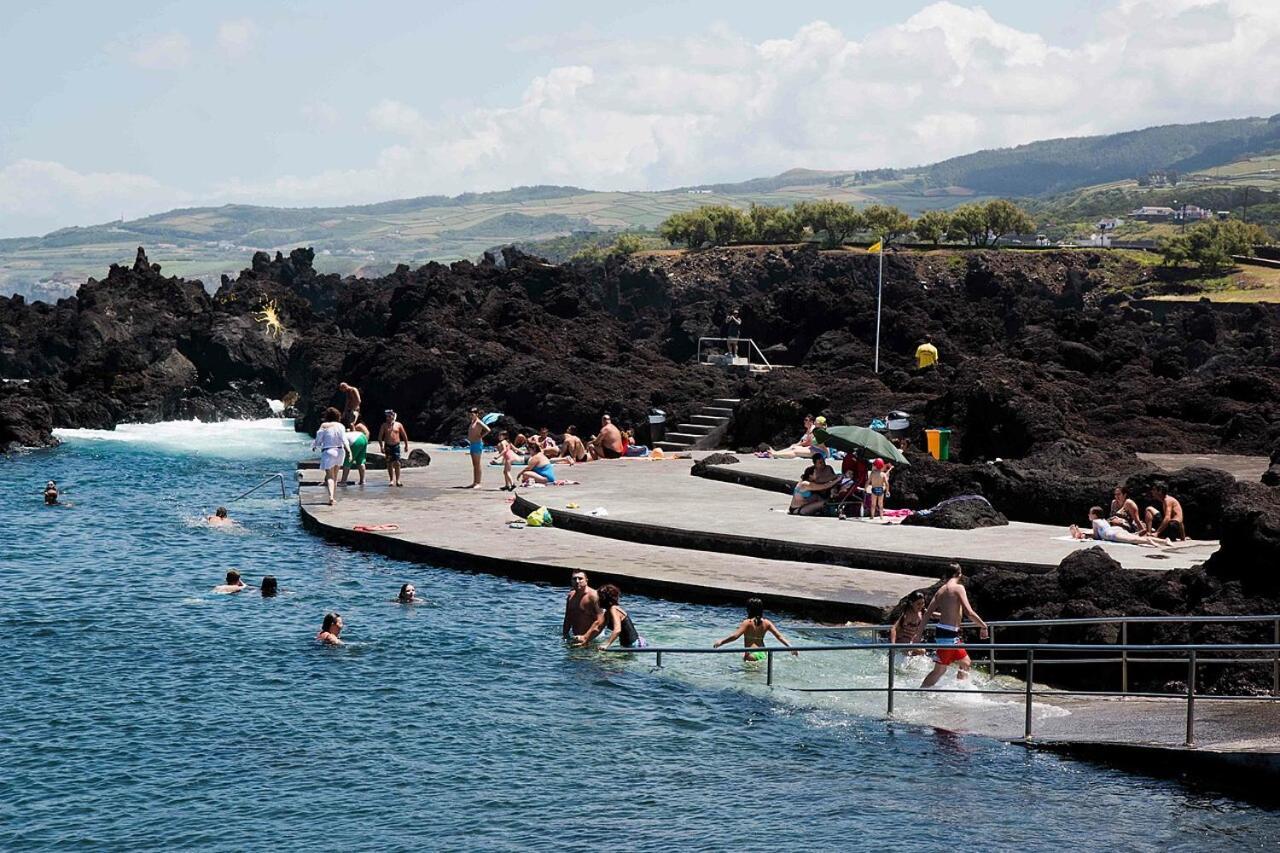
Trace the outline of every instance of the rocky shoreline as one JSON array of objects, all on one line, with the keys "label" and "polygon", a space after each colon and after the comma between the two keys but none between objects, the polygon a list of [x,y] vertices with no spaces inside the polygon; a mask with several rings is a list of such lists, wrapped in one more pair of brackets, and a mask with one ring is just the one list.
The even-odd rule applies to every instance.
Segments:
[{"label": "rocky shoreline", "polygon": [[[1067,522],[1106,497],[1120,479],[1140,489],[1165,478],[1186,506],[1192,536],[1221,538],[1222,549],[1203,570],[1216,598],[1179,597],[1191,607],[1280,608],[1273,574],[1280,561],[1280,464],[1260,483],[1239,483],[1220,473],[1196,468],[1164,476],[1134,451],[1267,454],[1280,463],[1280,308],[1263,304],[1225,313],[1204,302],[1179,306],[1162,317],[1134,306],[1114,282],[1142,280],[1142,266],[1092,251],[903,253],[886,256],[880,375],[872,374],[876,258],[855,251],[821,252],[806,246],[740,248],[613,258],[601,263],[553,265],[513,250],[472,263],[432,264],[369,280],[317,274],[310,249],[255,255],[251,266],[210,294],[201,283],[165,276],[141,248],[132,267],[118,266],[54,305],[0,298],[0,378],[0,401],[0,447],[49,445],[54,427],[110,428],[121,422],[270,416],[268,398],[295,400],[298,429],[312,429],[343,379],[362,388],[367,413],[395,407],[415,440],[452,441],[461,435],[469,405],[506,413],[502,426],[593,429],[604,410],[646,438],[648,411],[656,407],[681,420],[715,397],[742,398],[727,441],[742,450],[794,441],[802,414],[823,412],[831,423],[862,423],[901,408],[918,424],[953,427],[953,461],[942,463],[913,450],[913,465],[895,478],[895,495],[908,506],[928,506],[958,494],[980,493],[1012,520]],[[744,330],[784,369],[750,376],[693,363],[699,336],[715,336],[733,306],[740,306]],[[1157,591],[1139,588],[1111,603],[1082,595],[1079,589],[1042,590],[1047,600],[1023,606],[1000,584],[984,581],[974,595],[999,615],[1091,612],[1074,601],[1107,611],[1150,605]],[[935,369],[913,371],[912,351],[924,334],[932,334],[943,356]]]}]

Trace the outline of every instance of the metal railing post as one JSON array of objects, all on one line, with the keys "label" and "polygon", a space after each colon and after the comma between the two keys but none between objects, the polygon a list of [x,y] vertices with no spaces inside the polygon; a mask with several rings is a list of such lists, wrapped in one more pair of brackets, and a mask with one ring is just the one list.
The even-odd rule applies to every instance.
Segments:
[{"label": "metal railing post", "polygon": [[894,693],[895,671],[895,650],[891,648],[888,652],[887,702],[887,716],[892,717],[894,713]]},{"label": "metal railing post", "polygon": [[1193,649],[1189,656],[1187,683],[1187,702],[1185,747],[1195,747],[1195,726],[1194,709],[1197,654]]},{"label": "metal railing post", "polygon": [[662,651],[657,651],[656,654],[656,667],[661,669],[662,665]]},{"label": "metal railing post", "polygon": [[1025,706],[1024,739],[1029,741],[1032,737],[1032,707],[1034,668],[1034,649],[1028,649],[1026,659]]},{"label": "metal railing post", "polygon": [[[988,661],[989,676],[994,677],[996,673],[995,651],[992,647],[989,651],[989,663]],[[994,626],[989,626],[989,635],[988,642],[994,646],[996,639],[996,630]]]},{"label": "metal railing post", "polygon": [[[1271,695],[1274,696],[1280,695],[1280,651],[1276,651],[1273,656],[1272,688]],[[1280,646],[1280,619],[1273,621],[1273,642]]]},{"label": "metal railing post", "polygon": [[771,651],[766,651],[767,675],[767,686],[772,686],[773,682],[773,655]]},{"label": "metal railing post", "polygon": [[[1122,649],[1121,668],[1121,690],[1122,694],[1127,694],[1129,682],[1128,667],[1128,649]],[[1127,647],[1128,643],[1128,621],[1121,621],[1121,645]]]}]

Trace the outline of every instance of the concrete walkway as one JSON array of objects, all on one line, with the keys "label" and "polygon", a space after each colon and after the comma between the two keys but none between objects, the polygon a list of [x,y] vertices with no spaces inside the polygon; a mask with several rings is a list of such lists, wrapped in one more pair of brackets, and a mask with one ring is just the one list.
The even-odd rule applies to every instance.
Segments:
[{"label": "concrete walkway", "polygon": [[[486,467],[484,484],[480,490],[455,488],[470,481],[470,465],[465,453],[434,450],[426,445],[433,458],[431,467],[404,470],[405,488],[389,488],[385,472],[368,472],[366,487],[340,487],[337,505],[329,508],[323,487],[304,485],[317,482],[318,471],[306,470],[300,497],[303,520],[309,528],[333,540],[410,560],[566,584],[572,569],[585,569],[595,580],[612,579],[628,590],[697,600],[738,601],[757,594],[788,609],[842,619],[850,618],[877,621],[908,592],[929,584],[918,577],[811,562],[783,561],[646,545],[581,534],[555,528],[512,528],[511,495],[498,489],[502,482],[500,469]],[[621,473],[624,463],[597,463],[564,470],[588,482],[611,480]],[[585,485],[528,490],[558,507],[575,500],[584,500]],[[354,526],[396,523],[398,531],[358,533]],[[700,484],[687,474],[688,461],[664,463],[684,469],[684,481]],[[644,479],[644,471],[628,470],[628,478]]]}]

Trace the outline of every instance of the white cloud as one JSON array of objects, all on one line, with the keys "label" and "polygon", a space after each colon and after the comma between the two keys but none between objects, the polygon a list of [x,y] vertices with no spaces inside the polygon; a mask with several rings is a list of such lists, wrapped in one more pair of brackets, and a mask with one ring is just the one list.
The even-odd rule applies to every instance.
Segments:
[{"label": "white cloud", "polygon": [[1125,130],[1157,123],[1271,113],[1280,101],[1280,53],[1270,49],[1280,38],[1280,8],[1234,0],[1125,0],[1096,12],[1099,27],[1081,45],[1054,45],[1050,35],[1022,31],[996,20],[985,9],[935,2],[899,24],[852,36],[823,21],[806,24],[790,36],[753,43],[723,27],[685,39],[609,42],[589,30],[566,39],[559,54],[565,62],[530,81],[518,103],[435,117],[422,105],[384,98],[367,112],[371,128],[386,137],[385,146],[367,167],[280,178],[267,184],[228,181],[217,190],[223,196],[292,203],[333,202],[496,188],[542,181],[631,190],[772,174],[792,167],[857,168],[925,163],[981,148],[1019,144],[1041,138]]},{"label": "white cloud", "polygon": [[258,28],[252,19],[243,19],[224,21],[219,25],[217,33],[217,44],[221,50],[233,57],[239,57],[248,54],[256,42],[259,32]]},{"label": "white cloud", "polygon": [[170,32],[142,38],[132,48],[128,54],[129,61],[138,67],[150,70],[170,70],[185,67],[191,59],[192,47],[190,40],[182,32]]},{"label": "white cloud", "polygon": [[11,163],[0,170],[0,233],[24,235],[39,234],[72,224],[92,224],[112,221],[120,217],[131,218],[168,209],[189,201],[189,194],[165,186],[154,179],[143,175],[117,172],[79,173],[57,162],[25,159]]}]

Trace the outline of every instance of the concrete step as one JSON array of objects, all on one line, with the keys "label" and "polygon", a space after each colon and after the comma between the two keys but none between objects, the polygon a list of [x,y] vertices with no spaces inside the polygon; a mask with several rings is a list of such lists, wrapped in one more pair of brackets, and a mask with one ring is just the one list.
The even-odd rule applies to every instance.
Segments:
[{"label": "concrete step", "polygon": [[700,411],[700,414],[705,415],[710,415],[719,416],[727,418],[731,417],[734,409],[721,407],[707,406]]},{"label": "concrete step", "polygon": [[666,433],[666,440],[680,443],[693,444],[703,437],[701,434],[691,433],[685,433],[676,431]]},{"label": "concrete step", "polygon": [[698,414],[691,416],[691,422],[709,426],[713,428],[727,424],[731,419],[723,416]]},{"label": "concrete step", "polygon": [[675,432],[687,434],[692,433],[704,435],[713,431],[719,427],[719,425],[683,423],[676,425]]},{"label": "concrete step", "polygon": [[667,451],[682,452],[692,450],[693,448],[692,444],[688,444],[676,442],[664,441],[655,442],[655,447]]},{"label": "concrete step", "polygon": [[712,401],[712,406],[720,406],[727,407],[731,409],[741,402],[741,398],[720,398]]}]

